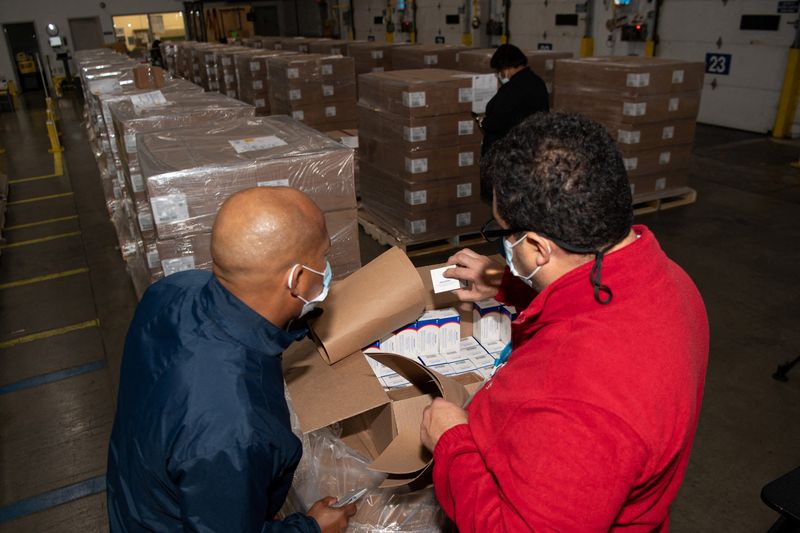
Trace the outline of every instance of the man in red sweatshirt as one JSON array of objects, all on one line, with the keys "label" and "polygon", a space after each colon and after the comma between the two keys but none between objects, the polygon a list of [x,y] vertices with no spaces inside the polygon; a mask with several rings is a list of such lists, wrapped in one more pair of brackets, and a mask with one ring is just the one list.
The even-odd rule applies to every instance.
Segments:
[{"label": "man in red sweatshirt", "polygon": [[484,235],[502,242],[506,269],[467,249],[451,257],[451,276],[472,284],[458,293],[461,300],[474,301],[492,297],[517,307],[520,312],[512,327],[512,350],[466,410],[438,398],[426,411],[421,430],[424,443],[434,452],[434,485],[439,502],[461,532],[586,531],[667,531],[670,509],[685,473],[702,398],[708,353],[708,322],[702,298],[688,275],[665,255],[653,234],[645,226],[632,226],[631,194],[623,162],[609,134],[599,125],[580,116],[555,113],[533,115],[497,144],[482,163],[482,173],[494,182],[495,228],[488,227]]}]

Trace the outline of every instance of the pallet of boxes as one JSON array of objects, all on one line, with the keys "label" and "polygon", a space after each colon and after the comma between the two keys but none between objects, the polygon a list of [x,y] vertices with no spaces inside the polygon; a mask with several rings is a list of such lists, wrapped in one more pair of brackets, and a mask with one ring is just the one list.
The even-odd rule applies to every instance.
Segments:
[{"label": "pallet of boxes", "polygon": [[341,278],[360,268],[357,217],[353,179],[353,151],[287,116],[274,116],[210,121],[177,129],[167,129],[157,132],[136,134],[136,151],[147,200],[153,214],[153,228],[159,268],[165,276],[191,268],[211,269],[210,234],[216,214],[224,201],[238,191],[253,187],[288,186],[303,191],[313,199],[324,213],[331,240],[330,260],[335,279]]},{"label": "pallet of boxes", "polygon": [[287,55],[297,55],[297,52],[289,51],[256,49],[248,52],[237,53],[232,56],[235,72],[237,98],[254,106],[257,116],[271,115],[270,94],[269,61],[274,58]]},{"label": "pallet of boxes", "polygon": [[657,58],[622,57],[561,60],[557,62],[555,109],[583,114],[603,124],[617,142],[630,180],[633,199],[638,213],[691,203],[696,199],[696,192],[689,188],[688,173],[704,76],[704,63]]},{"label": "pallet of boxes", "polygon": [[462,406],[493,372],[500,352],[510,338],[512,310],[495,303],[463,304],[436,281],[441,266],[415,268],[402,251],[394,247],[340,283],[333,285],[319,318],[311,323],[312,337],[289,348],[282,359],[295,433],[302,434],[304,452],[283,512],[302,511],[324,494],[344,494],[356,489],[368,489],[349,525],[356,531],[434,532],[449,531],[448,523],[437,502],[431,485],[432,455],[421,445],[419,429],[423,410],[437,395]]},{"label": "pallet of boxes", "polygon": [[491,216],[491,208],[481,201],[479,169],[481,134],[473,118],[473,78],[470,74],[438,69],[423,69],[365,74],[360,77],[360,98],[358,108],[359,127],[360,189],[363,209],[362,224],[367,232],[381,243],[397,245],[404,249],[441,240],[452,240],[464,235],[476,233]]}]

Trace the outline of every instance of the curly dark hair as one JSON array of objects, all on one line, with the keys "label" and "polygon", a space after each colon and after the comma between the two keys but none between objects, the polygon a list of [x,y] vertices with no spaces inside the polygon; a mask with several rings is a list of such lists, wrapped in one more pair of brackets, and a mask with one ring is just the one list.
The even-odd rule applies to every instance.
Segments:
[{"label": "curly dark hair", "polygon": [[493,70],[498,71],[510,68],[515,68],[528,65],[528,60],[526,55],[516,46],[509,44],[503,44],[498,47],[494,53],[490,61],[490,66]]},{"label": "curly dark hair", "polygon": [[493,183],[498,214],[513,228],[540,233],[568,251],[583,254],[596,253],[617,244],[627,236],[631,228],[633,215],[631,190],[622,158],[612,138],[602,125],[580,115],[564,113],[536,113],[511,130],[506,137],[494,144],[481,163],[482,178]]}]

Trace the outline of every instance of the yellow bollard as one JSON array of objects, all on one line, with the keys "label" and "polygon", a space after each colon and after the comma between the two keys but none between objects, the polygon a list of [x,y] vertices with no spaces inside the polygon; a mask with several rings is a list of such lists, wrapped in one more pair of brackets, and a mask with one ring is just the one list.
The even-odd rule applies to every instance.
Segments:
[{"label": "yellow bollard", "polygon": [[55,122],[51,120],[47,120],[47,125],[48,135],[50,140],[51,146],[49,150],[50,153],[58,153],[63,152],[63,148],[60,143],[58,131]]},{"label": "yellow bollard", "polygon": [[647,40],[645,44],[645,57],[654,57],[655,51],[655,42],[651,40]]},{"label": "yellow bollard", "polygon": [[781,95],[772,134],[773,138],[782,138],[788,136],[795,116],[798,100],[798,90],[800,87],[800,49],[796,48],[790,48]]},{"label": "yellow bollard", "polygon": [[594,39],[591,37],[583,37],[580,44],[580,57],[592,57],[594,52]]},{"label": "yellow bollard", "polygon": [[466,46],[472,46],[473,42],[472,34],[470,32],[466,32],[462,34],[462,44]]}]

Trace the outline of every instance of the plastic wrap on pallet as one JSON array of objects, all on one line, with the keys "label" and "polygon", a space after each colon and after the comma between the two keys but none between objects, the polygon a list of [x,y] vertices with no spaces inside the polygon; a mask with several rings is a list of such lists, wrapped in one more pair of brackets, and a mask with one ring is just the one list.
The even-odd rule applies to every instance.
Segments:
[{"label": "plastic wrap on pallet", "polygon": [[649,95],[641,96],[607,96],[601,92],[588,98],[586,92],[573,86],[559,86],[555,96],[555,110],[583,114],[605,125],[617,123],[624,123],[634,125],[691,119],[695,120],[699,111],[700,92]]},{"label": "plastic wrap on pallet", "polygon": [[[361,195],[364,209],[373,220],[385,231],[400,241],[409,243],[451,238],[460,235],[475,233],[491,218],[492,212],[489,206],[481,202],[442,209],[435,209],[425,212],[411,212],[403,205],[396,203],[382,194],[374,194],[366,186],[362,186]],[[365,172],[363,182],[370,179]]]},{"label": "plastic wrap on pallet", "polygon": [[414,44],[412,45],[393,47],[391,51],[392,57],[392,66],[395,70],[428,69],[432,68],[454,70],[458,70],[457,56],[459,52],[469,50],[467,46],[440,44]]},{"label": "plastic wrap on pallet", "polygon": [[231,46],[216,52],[217,60],[216,64],[217,70],[218,92],[231,98],[238,98],[238,83],[236,77],[235,63],[233,58],[237,54],[252,52],[252,49],[240,46]]},{"label": "plastic wrap on pallet", "polygon": [[209,231],[219,207],[233,193],[249,187],[284,185],[303,190],[326,212],[356,207],[353,177],[353,151],[288,117],[276,116],[245,120],[241,119],[206,128],[199,127],[137,135],[138,156],[154,216],[157,235],[162,239]]},{"label": "plastic wrap on pallet", "polygon": [[284,50],[290,50],[305,54],[312,53],[310,48],[312,44],[321,43],[326,43],[334,40],[333,39],[327,38],[292,37],[294,38],[284,38],[281,42],[281,48]]},{"label": "plastic wrap on pallet", "polygon": [[249,103],[255,107],[257,115],[270,115],[270,105],[269,96],[270,84],[268,62],[274,58],[287,55],[294,55],[298,52],[275,50],[255,50],[248,53],[236,54],[233,58],[237,86],[238,98],[243,101]]},{"label": "plastic wrap on pallet", "polygon": [[472,112],[472,80],[461,72],[437,69],[424,69],[364,74],[359,77],[359,102],[368,107],[381,109],[387,112],[405,116],[434,116]]},{"label": "plastic wrap on pallet", "polygon": [[[329,233],[331,244],[331,249],[328,255],[331,264],[335,279],[340,279],[360,268],[360,255],[358,237],[357,211],[353,209],[325,213],[326,226]],[[170,275],[177,272],[194,268],[210,270],[212,268],[211,245],[211,233],[203,233],[165,240],[159,240],[155,241],[159,265],[165,275]]]}]

